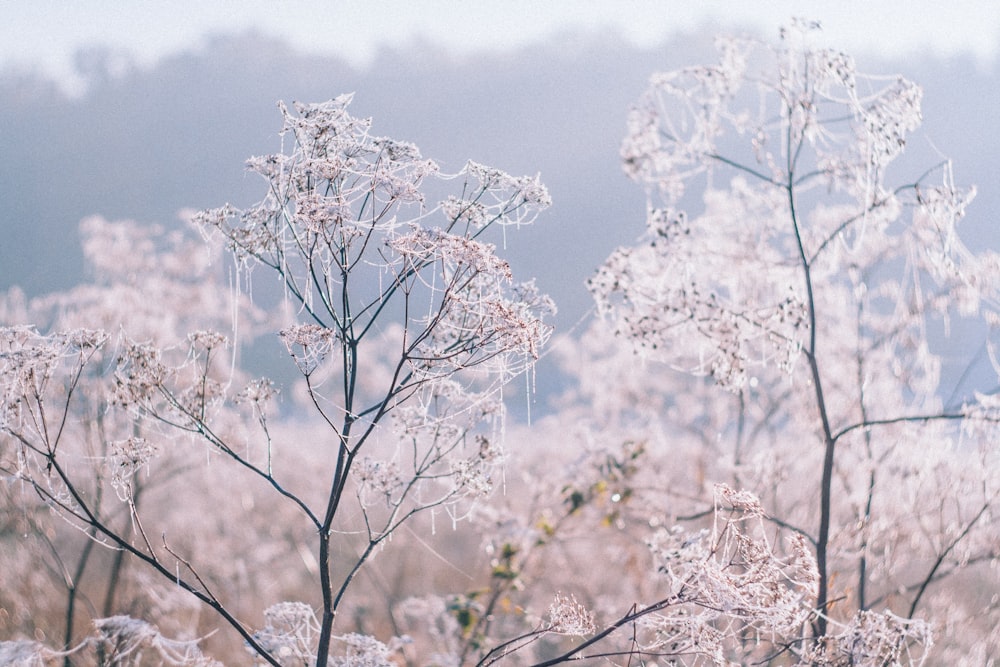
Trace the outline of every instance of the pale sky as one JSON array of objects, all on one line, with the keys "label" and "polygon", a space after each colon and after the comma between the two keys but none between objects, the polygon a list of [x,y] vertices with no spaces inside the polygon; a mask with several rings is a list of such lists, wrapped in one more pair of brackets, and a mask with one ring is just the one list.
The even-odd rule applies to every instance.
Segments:
[{"label": "pale sky", "polygon": [[824,40],[851,53],[878,53],[891,56],[928,52],[938,55],[968,54],[985,63],[996,59],[1000,44],[1000,4],[994,0],[631,0],[29,0],[0,0],[0,68],[28,69],[52,75],[69,88],[73,83],[72,54],[81,47],[102,45],[134,57],[141,64],[150,64],[160,57],[198,46],[208,35],[252,29],[287,40],[300,50],[340,55],[355,64],[365,64],[383,45],[405,45],[419,39],[459,55],[480,50],[503,50],[541,41],[561,30],[615,31],[638,45],[650,46],[673,34],[705,25],[722,28],[744,25],[758,28],[767,36],[794,15],[822,21]]}]

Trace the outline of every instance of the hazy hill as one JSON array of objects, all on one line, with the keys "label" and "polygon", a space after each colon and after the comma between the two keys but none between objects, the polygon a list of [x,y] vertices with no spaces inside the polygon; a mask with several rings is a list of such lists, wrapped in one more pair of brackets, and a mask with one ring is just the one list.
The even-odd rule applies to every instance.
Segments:
[{"label": "hazy hill", "polygon": [[[82,264],[76,229],[80,219],[93,213],[173,226],[179,209],[253,203],[261,196],[260,182],[243,171],[245,157],[279,150],[277,99],[317,101],[355,90],[354,114],[374,116],[376,133],[412,141],[447,170],[458,170],[469,157],[517,173],[541,173],[556,203],[535,227],[509,235],[509,256],[519,277],[534,277],[560,304],[559,328],[570,328],[591,305],[582,282],[616,245],[630,241],[641,232],[644,207],[642,192],[622,175],[617,156],[627,106],[640,95],[651,72],[709,59],[714,55],[708,33],[675,40],[649,52],[636,49],[613,37],[597,40],[567,34],[549,44],[514,53],[456,61],[430,47],[384,52],[368,69],[357,70],[336,59],[299,54],[292,46],[250,34],[217,37],[202,49],[169,58],[150,69],[140,69],[98,50],[79,55],[80,67],[91,83],[82,98],[67,99],[47,80],[10,72],[0,75],[0,290],[17,284],[31,296],[66,287],[82,279]],[[967,60],[910,59],[905,62],[880,62],[856,53],[861,70],[905,75],[924,85],[925,131],[938,151],[955,159],[957,181],[979,185],[979,196],[965,224],[966,238],[973,246],[1000,246],[993,212],[1000,209],[1000,182],[992,165],[1000,140],[994,128],[1000,93],[997,68],[982,72]],[[911,147],[923,164],[938,160],[928,144],[919,140]]]}]

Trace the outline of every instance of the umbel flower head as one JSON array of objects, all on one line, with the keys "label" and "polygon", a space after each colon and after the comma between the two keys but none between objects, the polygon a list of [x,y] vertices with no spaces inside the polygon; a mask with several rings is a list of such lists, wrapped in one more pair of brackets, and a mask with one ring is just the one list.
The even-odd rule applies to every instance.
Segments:
[{"label": "umbel flower head", "polygon": [[360,342],[387,327],[374,324],[403,316],[405,363],[422,383],[479,365],[505,381],[534,362],[551,329],[542,320],[554,311],[553,303],[528,284],[515,284],[508,263],[497,256],[495,246],[482,238],[492,226],[527,225],[552,201],[538,177],[519,177],[470,161],[461,173],[446,178],[464,180],[461,196],[450,196],[430,210],[421,187],[426,180],[440,175],[436,164],[422,157],[415,145],[371,135],[371,120],[355,118],[347,110],[353,96],[345,95],[321,104],[279,105],[284,119],[282,134],[292,143],[290,152],[250,159],[248,167],[268,181],[267,194],[260,203],[243,211],[228,205],[199,213],[194,219],[206,233],[221,233],[238,262],[248,270],[260,265],[278,272],[289,298],[298,303],[305,320],[283,328],[281,338],[303,374],[312,374],[334,348],[342,345],[357,350]]}]

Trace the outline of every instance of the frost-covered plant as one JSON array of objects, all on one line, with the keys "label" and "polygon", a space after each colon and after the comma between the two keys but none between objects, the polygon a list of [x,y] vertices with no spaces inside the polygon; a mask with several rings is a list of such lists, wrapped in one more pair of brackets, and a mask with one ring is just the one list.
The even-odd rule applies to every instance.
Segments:
[{"label": "frost-covered plant", "polygon": [[[647,234],[638,244],[616,250],[589,283],[603,316],[578,340],[563,339],[558,350],[575,382],[552,415],[527,426],[505,424],[499,388],[534,363],[548,337],[549,301],[530,283],[518,284],[490,241],[496,227],[528,225],[550,201],[538,178],[513,176],[473,162],[449,177],[410,144],[372,136],[370,121],[349,114],[350,97],[281,109],[286,150],[247,163],[267,184],[263,201],[243,209],[226,205],[193,216],[206,243],[91,217],[81,227],[96,283],[29,303],[15,291],[0,299],[0,461],[4,560],[0,605],[39,607],[37,577],[66,592],[65,634],[20,618],[19,639],[0,642],[0,661],[31,665],[94,658],[107,664],[209,664],[194,638],[207,635],[189,599],[208,607],[240,644],[225,661],[275,665],[659,663],[674,664],[909,664],[988,655],[1000,644],[994,599],[1000,488],[996,394],[950,398],[927,329],[974,317],[995,328],[1000,259],[965,248],[955,228],[974,192],[955,187],[947,161],[899,181],[899,159],[919,124],[920,88],[903,79],[864,76],[844,53],[811,47],[801,22],[777,46],[722,39],[720,64],[657,75],[630,116],[622,154],[626,172],[648,190]],[[245,373],[246,340],[265,330],[297,380],[291,386]],[[285,304],[265,313],[243,293],[264,274],[279,285]],[[429,545],[440,517],[471,520],[480,551],[453,535]],[[236,270],[229,285],[217,275],[224,246]],[[85,638],[73,626],[85,605],[93,627]],[[112,547],[96,571],[95,543]],[[458,186],[435,205],[427,192]],[[482,502],[498,486],[505,496]]]},{"label": "frost-covered plant", "polygon": [[[766,515],[755,495],[718,485],[712,525],[699,531],[677,526],[652,530],[645,547],[647,555],[639,575],[646,580],[645,600],[635,600],[629,607],[614,609],[619,599],[595,594],[595,581],[586,581],[575,584],[597,600],[584,606],[575,596],[557,592],[546,613],[535,619],[529,610],[523,621],[535,621],[530,630],[503,641],[484,639],[479,647],[481,665],[510,661],[516,664],[554,665],[584,660],[637,660],[659,658],[683,661],[687,664],[730,664],[764,658],[787,636],[797,636],[810,620],[817,579],[816,563],[804,537],[793,535],[786,545],[772,545]],[[615,566],[605,572],[613,582],[622,583],[628,575]],[[529,578],[523,569],[529,559],[526,555],[516,561],[521,570],[516,576]],[[466,664],[468,655],[459,654],[445,664]],[[595,544],[587,546],[593,559],[604,557]],[[543,533],[556,541],[559,528],[551,527]],[[537,540],[533,547],[547,548]],[[565,635],[572,641],[558,641]]]},{"label": "frost-covered plant", "polygon": [[124,667],[143,664],[143,654],[148,651],[154,653],[162,665],[171,665],[197,667],[221,667],[221,663],[205,657],[198,647],[196,641],[179,641],[164,637],[156,627],[144,621],[126,616],[116,616],[95,620],[94,624],[96,631],[94,641],[102,664]]},{"label": "frost-covered plant", "polygon": [[[668,393],[660,413],[641,416],[642,428],[708,430],[702,444],[721,455],[698,473],[737,479],[769,495],[781,525],[805,537],[814,550],[819,572],[810,634],[817,647],[847,641],[831,627],[868,628],[866,640],[898,631],[902,647],[924,631],[909,631],[939,578],[1000,556],[986,536],[998,529],[992,518],[1000,492],[995,442],[998,414],[995,403],[943,384],[940,359],[928,330],[961,317],[987,324],[986,348],[992,357],[1000,296],[1000,257],[989,251],[973,252],[963,244],[956,228],[976,191],[955,186],[947,160],[903,178],[896,161],[920,123],[921,88],[903,78],[862,75],[847,54],[810,45],[811,24],[797,22],[775,47],[746,40],[720,39],[720,63],[656,75],[630,115],[622,153],[626,173],[645,187],[648,199],[647,233],[637,245],[616,249],[589,283],[601,313],[659,377],[644,382]],[[676,370],[710,378],[731,395],[714,397],[703,383],[688,383],[700,398],[685,401]],[[907,652],[859,652],[893,662],[906,659]],[[898,616],[897,630],[874,630],[886,624]],[[870,606],[887,611],[871,616]]]},{"label": "frost-covered plant", "polygon": [[221,663],[204,656],[195,641],[174,640],[163,635],[155,625],[125,615],[94,619],[92,634],[79,644],[64,651],[53,651],[40,642],[27,640],[11,641],[0,641],[0,664],[16,667],[44,667],[59,659],[64,660],[63,664],[78,664],[77,661],[88,660],[88,664],[106,665],[110,667],[137,667],[151,663],[150,654],[158,665],[169,666],[206,667],[221,667]]},{"label": "frost-covered plant", "polygon": [[[414,145],[370,135],[370,121],[349,115],[350,95],[321,104],[281,107],[289,152],[249,160],[247,166],[267,184],[263,201],[242,211],[228,205],[193,216],[210,249],[225,245],[249,284],[250,273],[264,268],[277,277],[290,308],[270,317],[298,373],[302,407],[315,417],[308,443],[289,444],[269,405],[277,392],[271,380],[249,378],[236,366],[238,340],[222,335],[219,317],[227,317],[235,334],[266,319],[239,294],[190,275],[186,304],[158,281],[140,312],[160,306],[162,318],[101,317],[99,308],[70,308],[74,321],[96,316],[98,329],[59,329],[60,318],[0,329],[0,385],[3,471],[88,535],[132,557],[213,608],[263,663],[278,665],[290,656],[309,664],[384,664],[390,649],[368,636],[335,633],[335,620],[353,580],[403,523],[422,511],[445,510],[456,520],[493,488],[502,457],[500,388],[533,364],[550,333],[544,319],[555,306],[530,283],[518,284],[488,238],[493,227],[528,225],[551,201],[537,177],[516,177],[473,162],[447,179],[461,188],[437,206],[425,202],[425,181],[441,177],[436,164],[422,157]],[[297,526],[287,539],[313,581],[318,613],[301,603],[313,622],[289,631],[287,617],[299,602],[271,606],[264,630],[256,634],[237,614],[218,561],[245,561],[240,547],[200,562],[203,545],[181,533],[151,528],[160,517],[137,502],[144,479],[153,478],[167,460],[196,460],[207,444],[207,460],[222,463],[243,488],[204,518],[249,528],[258,522],[252,498],[270,492],[281,508],[280,523]],[[114,226],[94,218],[87,224],[88,250],[100,275],[135,302],[142,298],[138,279],[147,263],[183,283],[184,263],[157,255],[155,238],[130,225]],[[127,530],[105,513],[99,499],[107,486],[124,502]],[[86,437],[102,466],[99,474],[73,463]],[[175,498],[193,509],[213,488]],[[199,287],[224,295],[217,303],[200,302]],[[94,303],[113,303],[104,290],[88,294]],[[192,260],[217,257],[187,249]]]}]

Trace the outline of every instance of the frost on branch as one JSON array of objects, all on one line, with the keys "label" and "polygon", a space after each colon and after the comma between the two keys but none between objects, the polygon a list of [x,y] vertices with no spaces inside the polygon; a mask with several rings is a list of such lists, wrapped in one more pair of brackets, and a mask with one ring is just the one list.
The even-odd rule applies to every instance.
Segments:
[{"label": "frost on branch", "polygon": [[806,651],[799,662],[800,665],[924,665],[928,650],[933,644],[930,624],[920,619],[903,618],[887,610],[880,612],[864,610],[858,612],[850,622],[827,638],[825,642]]},{"label": "frost on branch", "polygon": [[[630,378],[619,368],[595,376],[580,412],[595,423],[594,440],[618,434],[620,424],[635,430],[628,435],[648,442],[648,466],[684,481],[661,495],[688,508],[688,489],[705,504],[705,482],[726,479],[764,496],[780,546],[799,539],[814,552],[817,579],[803,593],[802,610],[812,610],[799,634],[772,618],[784,635],[798,635],[804,661],[912,662],[969,649],[996,634],[979,623],[983,606],[950,588],[995,581],[996,546],[986,544],[997,529],[997,466],[993,450],[998,420],[993,388],[977,394],[971,378],[978,359],[936,333],[950,334],[956,319],[984,335],[981,357],[998,369],[995,338],[1000,317],[1000,254],[966,247],[958,231],[976,189],[956,186],[949,161],[917,168],[898,161],[921,123],[921,89],[901,77],[864,75],[846,53],[811,46],[812,25],[798,21],[776,46],[748,41],[722,40],[720,64],[655,75],[631,114],[621,153],[626,174],[646,189],[646,234],[635,244],[614,250],[589,283],[603,319],[588,334],[601,343],[604,328],[627,341],[636,356]],[[683,538],[684,549],[711,551],[713,532]],[[700,379],[682,380],[678,372],[707,377],[731,393],[718,399]],[[741,608],[732,588],[712,606]],[[620,356],[599,349],[598,364],[620,364]],[[594,373],[597,368],[573,358],[573,373]],[[633,401],[603,398],[617,389]],[[599,413],[613,405],[612,418]]]},{"label": "frost on branch", "polygon": [[[264,613],[266,626],[253,636],[282,667],[294,667],[316,664],[316,648],[320,627],[312,608],[306,604],[298,602],[283,602],[270,606]],[[393,667],[392,655],[407,642],[406,638],[396,638],[387,645],[368,635],[349,633],[335,638],[341,654],[329,657],[329,665],[340,667]]]},{"label": "frost on branch", "polygon": [[287,327],[279,332],[279,336],[301,373],[307,376],[312,374],[332,350],[336,335],[336,331],[314,324],[303,324]]},{"label": "frost on branch", "polygon": [[811,614],[810,603],[816,580],[816,563],[801,535],[790,539],[787,558],[781,558],[767,539],[762,510],[757,499],[745,491],[736,492],[723,484],[716,489],[719,505],[716,509],[714,528],[691,533],[678,527],[657,532],[649,543],[657,570],[665,575],[676,602],[670,613],[654,614],[641,622],[656,633],[657,646],[670,645],[679,652],[688,650],[721,656],[734,637],[749,630],[765,638],[794,636],[801,632]]},{"label": "frost on branch", "polygon": [[401,391],[477,366],[502,383],[534,361],[550,332],[543,319],[555,310],[553,304],[530,285],[514,284],[508,264],[497,256],[494,245],[480,238],[493,226],[529,224],[551,201],[537,177],[516,177],[471,161],[461,173],[447,178],[464,180],[461,196],[448,196],[436,209],[428,207],[422,188],[424,181],[439,176],[438,167],[411,144],[370,135],[370,121],[349,115],[350,94],[325,103],[281,108],[284,119],[283,134],[292,141],[291,152],[250,160],[248,167],[268,180],[267,196],[257,205],[243,211],[227,206],[201,213],[195,219],[206,233],[219,232],[247,271],[260,264],[276,271],[288,296],[298,304],[305,319],[283,329],[282,338],[304,375],[312,372],[332,347],[353,349],[359,358],[373,355],[376,335],[393,321],[403,324]]},{"label": "frost on branch", "polygon": [[[493,489],[502,459],[500,388],[535,363],[552,329],[545,321],[556,308],[532,283],[516,283],[508,263],[498,255],[494,230],[529,224],[552,202],[538,177],[517,177],[470,160],[459,174],[445,175],[412,144],[372,135],[370,121],[349,114],[350,94],[319,104],[282,105],[284,147],[280,154],[250,159],[246,166],[266,181],[266,194],[258,204],[242,210],[227,204],[194,217],[208,238],[222,238],[249,284],[249,272],[263,268],[276,277],[290,307],[277,335],[302,377],[294,391],[328,434],[316,439],[332,483],[325,506],[313,507],[294,497],[319,533],[318,568],[324,574],[331,569],[331,539],[356,545],[358,560],[339,573],[343,581],[324,580],[324,607],[316,637],[316,664],[341,664],[330,646],[339,642],[346,646],[345,660],[353,664],[384,664],[388,654],[370,636],[333,634],[335,608],[364,564],[387,546],[397,529],[417,513],[442,509],[456,521]],[[271,436],[254,386],[237,395],[240,401],[252,401],[267,443],[267,480],[290,496],[271,476]],[[150,398],[138,392],[142,410],[166,415],[179,402],[171,389]],[[427,201],[425,184],[436,179],[457,182],[460,190],[436,204]],[[189,428],[215,440],[200,414],[211,417],[215,404],[208,400]],[[228,456],[243,461],[236,447],[215,443]]]},{"label": "frost on branch", "polygon": [[221,667],[221,663],[204,656],[195,641],[184,641],[174,640],[163,636],[155,626],[144,621],[127,616],[116,616],[94,620],[96,641],[108,664],[117,665],[139,664],[145,652],[149,651],[157,656],[162,664],[189,667]]},{"label": "frost on branch", "polygon": [[617,249],[588,283],[601,311],[615,319],[616,331],[655,358],[672,358],[692,372],[708,372],[722,385],[738,388],[746,383],[749,370],[769,364],[789,373],[794,366],[808,335],[806,299],[796,267],[782,257],[790,239],[780,229],[787,207],[780,193],[755,189],[742,177],[735,178],[730,191],[710,191],[705,194],[705,213],[691,222],[683,211],[672,209],[650,209],[647,220],[650,240],[642,246]]},{"label": "frost on branch", "polygon": [[548,631],[553,633],[584,637],[594,633],[596,629],[594,615],[578,602],[574,596],[566,596],[559,593],[550,605],[548,615],[549,627]]},{"label": "frost on branch", "polygon": [[146,466],[157,452],[157,448],[143,438],[133,437],[125,440],[110,443],[110,455],[109,466],[112,472],[112,484],[122,501],[133,497],[133,486],[132,479],[139,470]]},{"label": "frost on branch", "polygon": [[[589,282],[600,310],[645,353],[713,378],[736,391],[766,368],[792,373],[803,350],[809,354],[825,322],[815,320],[821,306],[841,318],[861,316],[860,334],[871,339],[922,327],[927,314],[947,318],[953,306],[965,317],[996,307],[978,296],[998,291],[994,253],[975,255],[963,246],[955,229],[975,191],[955,187],[948,163],[939,164],[912,182],[892,187],[886,181],[886,167],[904,151],[909,136],[920,124],[920,88],[907,80],[861,75],[848,55],[809,46],[808,31],[815,27],[799,21],[778,47],[733,40],[720,41],[721,61],[715,66],[690,68],[652,77],[649,89],[632,112],[622,152],[626,173],[646,187],[649,204],[646,235],[639,245],[617,249]],[[705,189],[700,207],[685,193],[700,183]]]},{"label": "frost on branch", "polygon": [[439,296],[433,303],[427,316],[415,319],[427,334],[415,341],[410,356],[416,373],[430,377],[449,374],[453,371],[488,363],[503,379],[518,374],[537,358],[541,346],[548,337],[550,329],[540,318],[556,311],[550,299],[539,294],[532,283],[512,285],[506,290],[497,287],[511,284],[512,277],[508,263],[496,256],[494,246],[441,230],[417,227],[386,242],[398,259],[398,265],[391,268],[398,280],[409,289],[415,285],[409,276],[419,276],[424,267],[437,266],[440,287],[434,286]]},{"label": "frost on branch", "polygon": [[254,634],[260,646],[273,656],[284,666],[312,664],[315,659],[315,648],[320,626],[310,605],[298,602],[282,602],[269,607],[264,611],[265,627]]},{"label": "frost on branch", "polygon": [[[394,410],[389,424],[398,446],[385,449],[385,456],[367,455],[361,458],[352,471],[358,500],[370,517],[388,510],[390,517],[409,503],[428,508],[443,508],[453,520],[465,517],[473,506],[491,493],[502,474],[504,456],[500,442],[500,429],[505,412],[497,397],[484,396],[452,380],[426,384],[405,403]],[[420,452],[419,458],[413,457],[412,452]]]},{"label": "frost on branch", "polygon": [[122,341],[114,376],[114,385],[111,397],[113,404],[125,409],[136,417],[149,418],[167,425],[181,425],[194,431],[223,412],[229,396],[230,371],[227,365],[226,339],[213,330],[191,333],[185,342],[173,347],[159,346],[127,339]]}]

